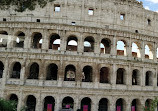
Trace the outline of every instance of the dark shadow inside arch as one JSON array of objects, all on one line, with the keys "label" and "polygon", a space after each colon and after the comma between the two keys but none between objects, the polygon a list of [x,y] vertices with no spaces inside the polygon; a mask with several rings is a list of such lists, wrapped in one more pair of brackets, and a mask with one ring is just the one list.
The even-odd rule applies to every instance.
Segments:
[{"label": "dark shadow inside arch", "polygon": [[16,109],[18,104],[18,99],[17,95],[13,94],[12,93],[9,99],[10,100],[15,102],[16,106]]},{"label": "dark shadow inside arch", "polygon": [[152,78],[153,75],[151,71],[147,71],[145,77],[145,85],[148,86],[152,86],[153,84],[153,76]]},{"label": "dark shadow inside arch", "polygon": [[3,77],[3,73],[4,67],[3,63],[0,61],[0,78],[2,78]]},{"label": "dark shadow inside arch", "polygon": [[141,111],[142,108],[141,105],[140,101],[138,99],[134,99],[132,102],[131,107],[131,111]]},{"label": "dark shadow inside arch", "polygon": [[48,111],[49,109],[53,109],[50,111],[54,111],[55,105],[55,99],[51,96],[47,96],[46,98],[45,96],[44,103],[44,111]]},{"label": "dark shadow inside arch", "polygon": [[124,107],[123,98],[122,100],[121,98],[117,100],[116,103],[116,111],[125,111]]},{"label": "dark shadow inside arch", "polygon": [[74,101],[72,97],[65,97],[62,102],[62,109],[73,109],[74,105]]},{"label": "dark shadow inside arch", "polygon": [[85,66],[83,69],[82,74],[83,78],[82,76],[82,82],[92,82],[92,78],[93,70],[91,66]]},{"label": "dark shadow inside arch", "polygon": [[140,85],[140,78],[139,80],[140,76],[139,78],[139,72],[136,68],[134,71],[133,69],[132,76],[132,85]]},{"label": "dark shadow inside arch", "polygon": [[109,68],[105,67],[102,67],[100,70],[100,83],[109,83],[109,79],[110,81],[109,77],[110,79],[109,75],[110,77],[109,72]]},{"label": "dark shadow inside arch", "polygon": [[47,75],[46,80],[57,80],[58,68],[58,66],[57,65],[52,63],[53,64],[50,64],[47,68]]},{"label": "dark shadow inside arch", "polygon": [[19,79],[20,77],[21,68],[21,64],[18,62],[16,62],[13,67],[11,78],[15,78]]},{"label": "dark shadow inside arch", "polygon": [[33,37],[32,48],[39,49],[42,47],[42,34],[40,33],[35,33]]},{"label": "dark shadow inside arch", "polygon": [[99,107],[98,111],[108,111],[108,99],[104,98],[102,98],[99,102]]},{"label": "dark shadow inside arch", "polygon": [[147,109],[151,107],[152,101],[151,99],[147,99],[145,102],[145,108]]},{"label": "dark shadow inside arch", "polygon": [[26,107],[27,105],[26,111],[35,111],[36,107],[36,99],[33,95],[29,95],[26,102]]},{"label": "dark shadow inside arch", "polygon": [[91,111],[91,99],[87,97],[86,97],[82,99],[81,102],[81,111],[86,110],[87,111]]},{"label": "dark shadow inside arch", "polygon": [[116,84],[125,84],[124,79],[125,79],[124,75],[125,77],[125,70],[123,68],[119,68],[117,71],[116,82]]},{"label": "dark shadow inside arch", "polygon": [[28,79],[38,79],[39,73],[39,65],[37,63],[33,63],[30,67],[29,75]]}]

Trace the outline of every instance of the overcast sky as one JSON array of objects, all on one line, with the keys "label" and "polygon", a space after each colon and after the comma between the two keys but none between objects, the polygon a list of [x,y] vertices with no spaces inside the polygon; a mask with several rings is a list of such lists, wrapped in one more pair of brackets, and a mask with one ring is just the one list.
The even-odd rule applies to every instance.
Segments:
[{"label": "overcast sky", "polygon": [[137,1],[142,1],[145,9],[146,9],[158,12],[158,0],[139,0]]}]

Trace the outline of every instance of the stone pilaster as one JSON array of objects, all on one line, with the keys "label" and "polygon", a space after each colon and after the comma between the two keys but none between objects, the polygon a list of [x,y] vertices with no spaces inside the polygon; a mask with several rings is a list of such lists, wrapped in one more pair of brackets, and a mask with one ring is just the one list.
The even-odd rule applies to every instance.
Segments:
[{"label": "stone pilaster", "polygon": [[48,50],[49,44],[49,35],[48,30],[44,30],[43,37],[42,38],[43,40],[42,45],[42,49],[47,50]]},{"label": "stone pilaster", "polygon": [[32,33],[31,33],[30,29],[27,29],[27,32],[25,34],[24,47],[25,49],[29,48],[27,49],[31,48],[31,43],[32,45],[31,41],[32,43],[32,36],[31,38]]},{"label": "stone pilaster", "polygon": [[116,36],[113,37],[113,42],[111,46],[111,55],[116,56],[117,54],[117,45]]}]

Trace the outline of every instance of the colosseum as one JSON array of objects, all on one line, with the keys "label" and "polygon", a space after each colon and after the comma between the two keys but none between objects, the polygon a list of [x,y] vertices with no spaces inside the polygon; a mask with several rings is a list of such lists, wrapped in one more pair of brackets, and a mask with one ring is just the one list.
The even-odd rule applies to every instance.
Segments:
[{"label": "colosseum", "polygon": [[149,107],[153,99],[158,96],[158,58],[157,54],[158,48],[158,13],[143,9],[143,3],[136,0],[56,0],[46,5],[43,9],[36,5],[36,9],[32,11],[27,10],[21,13],[10,9],[0,11],[0,93],[0,97],[10,100],[14,100],[17,101],[17,111],[20,111],[21,106],[27,106],[26,111],[143,111],[143,107]]}]

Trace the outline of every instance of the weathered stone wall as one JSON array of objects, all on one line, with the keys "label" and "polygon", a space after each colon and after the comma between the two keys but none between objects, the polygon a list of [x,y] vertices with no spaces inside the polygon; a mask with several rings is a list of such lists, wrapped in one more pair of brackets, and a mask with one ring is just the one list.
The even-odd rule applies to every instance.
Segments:
[{"label": "weathered stone wall", "polygon": [[[43,9],[38,8],[34,11],[28,11],[21,13],[14,12],[13,10],[5,11],[0,11],[0,31],[6,31],[9,36],[0,35],[0,37],[8,37],[7,47],[0,47],[0,61],[4,64],[3,76],[0,80],[0,97],[9,99],[11,94],[16,94],[18,97],[18,111],[21,106],[25,105],[28,95],[34,95],[37,100],[36,103],[36,111],[43,111],[44,97],[51,96],[55,98],[55,111],[59,111],[62,106],[62,102],[63,98],[69,96],[74,99],[74,111],[80,108],[81,100],[85,97],[89,97],[92,101],[91,106],[92,104],[91,111],[97,111],[100,99],[103,98],[108,98],[108,107],[109,111],[114,111],[116,107],[116,101],[121,97],[125,102],[125,107],[124,111],[131,111],[131,103],[134,99],[138,99],[140,102],[140,107],[145,106],[145,101],[148,99],[154,99],[157,95],[158,87],[157,85],[158,81],[157,77],[158,63],[156,55],[158,46],[158,40],[157,36],[158,28],[157,16],[156,12],[153,12],[143,9],[141,3],[134,1],[128,2],[128,1],[98,0],[65,0],[63,1],[57,0],[54,2],[49,4]],[[52,63],[56,64],[58,67],[58,71],[57,80],[46,80],[46,74],[48,65]],[[75,66],[76,70],[76,74],[75,81],[64,81],[65,67],[70,64]],[[92,76],[92,82],[82,82],[82,69],[87,65],[92,67],[93,71]],[[15,37],[20,30],[25,34],[24,47],[20,48],[14,47],[13,37]],[[49,49],[49,42],[52,34],[58,34],[60,37],[60,50]],[[39,65],[39,75],[38,79],[28,79],[29,71],[31,64],[35,62]],[[100,69],[103,67],[108,67],[110,71],[109,72],[110,78],[109,83],[100,83]],[[94,38],[94,51],[90,52],[84,52],[84,39],[89,36]],[[111,41],[110,45],[111,49],[109,54],[104,54],[100,52],[100,42],[105,38]],[[43,42],[42,43],[42,47],[37,49],[32,48],[33,37],[35,32],[41,33]],[[68,37],[74,35],[77,39],[77,51],[66,50]],[[20,79],[9,78],[12,72],[13,64],[18,61],[21,65]],[[117,55],[117,41],[124,41],[126,49],[126,55]],[[117,72],[119,68],[125,69],[124,78],[124,84],[116,84]],[[139,70],[139,85],[132,85],[132,71],[136,69]],[[132,42],[138,43],[140,50],[140,57],[132,56]],[[145,86],[146,71],[151,71],[152,82],[152,86]],[[145,45],[149,45],[153,55],[152,59],[145,58]],[[54,4],[58,4],[62,7],[60,12],[54,12]],[[88,15],[88,8],[94,8],[94,15]],[[120,20],[120,14],[125,14],[125,20]],[[147,24],[147,19],[151,19],[151,25]],[[71,22],[76,22],[76,25],[71,25]],[[40,19],[40,23],[36,22],[36,19]],[[8,21],[2,21],[4,17]],[[139,33],[135,33],[135,29],[139,31]]]},{"label": "weathered stone wall", "polygon": [[[43,9],[38,6],[37,5],[36,10],[32,11],[26,11],[22,13],[15,12],[12,8],[10,10],[2,11],[0,13],[0,20],[2,21],[4,17],[8,21],[14,21],[21,22],[19,21],[32,22],[36,22],[37,19],[40,19],[40,22],[49,23],[54,23],[67,24],[71,25],[74,21],[76,25],[85,26],[97,27],[113,29],[135,32],[136,30],[140,33],[145,34],[152,35],[156,36],[158,31],[157,32],[158,26],[158,20],[157,22],[158,15],[156,12],[152,12],[143,8],[142,3],[140,3],[135,0],[127,0],[123,1],[119,0],[79,0],[57,0],[54,2],[50,3],[44,8]],[[60,11],[55,13],[54,9],[55,5],[60,5]],[[89,9],[93,9],[94,13],[93,15],[89,15],[88,12]],[[123,21],[119,18],[121,14],[125,16]],[[148,25],[148,20],[150,20],[150,22]]]}]

